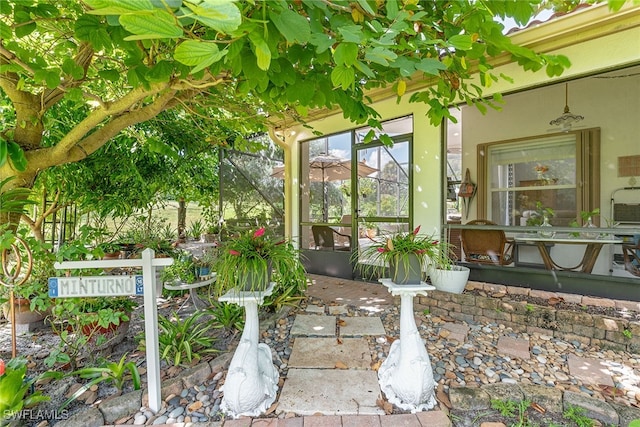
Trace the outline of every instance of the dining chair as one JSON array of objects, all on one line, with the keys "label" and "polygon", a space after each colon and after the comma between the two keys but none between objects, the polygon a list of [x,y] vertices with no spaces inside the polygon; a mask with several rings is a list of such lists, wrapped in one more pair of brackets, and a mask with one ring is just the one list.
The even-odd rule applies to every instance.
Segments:
[{"label": "dining chair", "polygon": [[[340,233],[331,227],[318,225],[312,225],[312,233],[314,240],[316,250],[338,250],[347,251],[351,250],[351,237],[352,236]],[[336,244],[336,237],[341,237],[346,239],[346,244]]]},{"label": "dining chair", "polygon": [[[461,238],[462,246],[466,261],[475,263],[499,265],[508,265],[514,262],[514,254],[515,243],[513,239],[508,239],[502,230],[461,229]],[[498,225],[495,223],[485,219],[478,219],[467,222],[467,225]]]}]

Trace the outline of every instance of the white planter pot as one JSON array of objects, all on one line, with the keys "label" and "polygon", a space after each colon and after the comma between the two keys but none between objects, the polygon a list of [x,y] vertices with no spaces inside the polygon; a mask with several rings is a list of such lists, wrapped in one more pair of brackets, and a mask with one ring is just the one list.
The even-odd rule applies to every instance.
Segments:
[{"label": "white planter pot", "polygon": [[432,284],[437,290],[460,294],[464,291],[470,272],[469,268],[463,266],[453,265],[450,270],[445,270],[429,267],[429,275]]}]

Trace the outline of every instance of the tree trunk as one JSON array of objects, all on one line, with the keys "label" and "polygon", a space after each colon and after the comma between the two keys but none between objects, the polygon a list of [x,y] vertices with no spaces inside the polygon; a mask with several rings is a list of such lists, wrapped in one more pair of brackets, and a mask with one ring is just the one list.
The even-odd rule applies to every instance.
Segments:
[{"label": "tree trunk", "polygon": [[186,232],[185,234],[186,224],[186,203],[184,198],[179,198],[178,215],[178,238],[182,240],[186,238]]}]

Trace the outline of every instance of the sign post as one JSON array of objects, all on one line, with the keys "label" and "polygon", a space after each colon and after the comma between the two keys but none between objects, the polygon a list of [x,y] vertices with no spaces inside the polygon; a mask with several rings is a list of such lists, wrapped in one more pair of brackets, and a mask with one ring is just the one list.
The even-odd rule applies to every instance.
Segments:
[{"label": "sign post", "polygon": [[142,276],[128,276],[124,275],[114,276],[58,277],[49,278],[49,296],[55,298],[74,297],[143,295],[145,320],[145,333],[147,368],[147,376],[149,409],[156,414],[161,408],[161,394],[159,344],[157,322],[158,318],[156,298],[156,267],[172,265],[173,258],[154,258],[155,252],[147,247],[142,253],[142,259],[74,261],[69,261],[53,264],[56,269],[106,268],[127,267],[142,267]]}]

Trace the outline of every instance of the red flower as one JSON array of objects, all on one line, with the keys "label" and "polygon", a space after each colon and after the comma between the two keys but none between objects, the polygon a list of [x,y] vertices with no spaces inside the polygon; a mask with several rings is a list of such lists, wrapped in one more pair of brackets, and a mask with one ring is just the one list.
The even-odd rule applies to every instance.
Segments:
[{"label": "red flower", "polygon": [[230,249],[229,252],[232,255],[236,256],[240,256],[242,254],[238,251],[233,249]]},{"label": "red flower", "polygon": [[0,376],[4,375],[5,371],[5,364],[4,360],[0,359]]},{"label": "red flower", "polygon": [[377,251],[381,253],[384,252],[386,252],[386,248],[382,247],[378,247],[380,248],[377,248]]},{"label": "red flower", "polygon": [[265,228],[263,227],[254,232],[253,237],[253,238],[257,238],[263,236],[265,233]]},{"label": "red flower", "polygon": [[413,235],[417,235],[419,232],[421,226],[419,225],[414,229],[413,234]]}]

